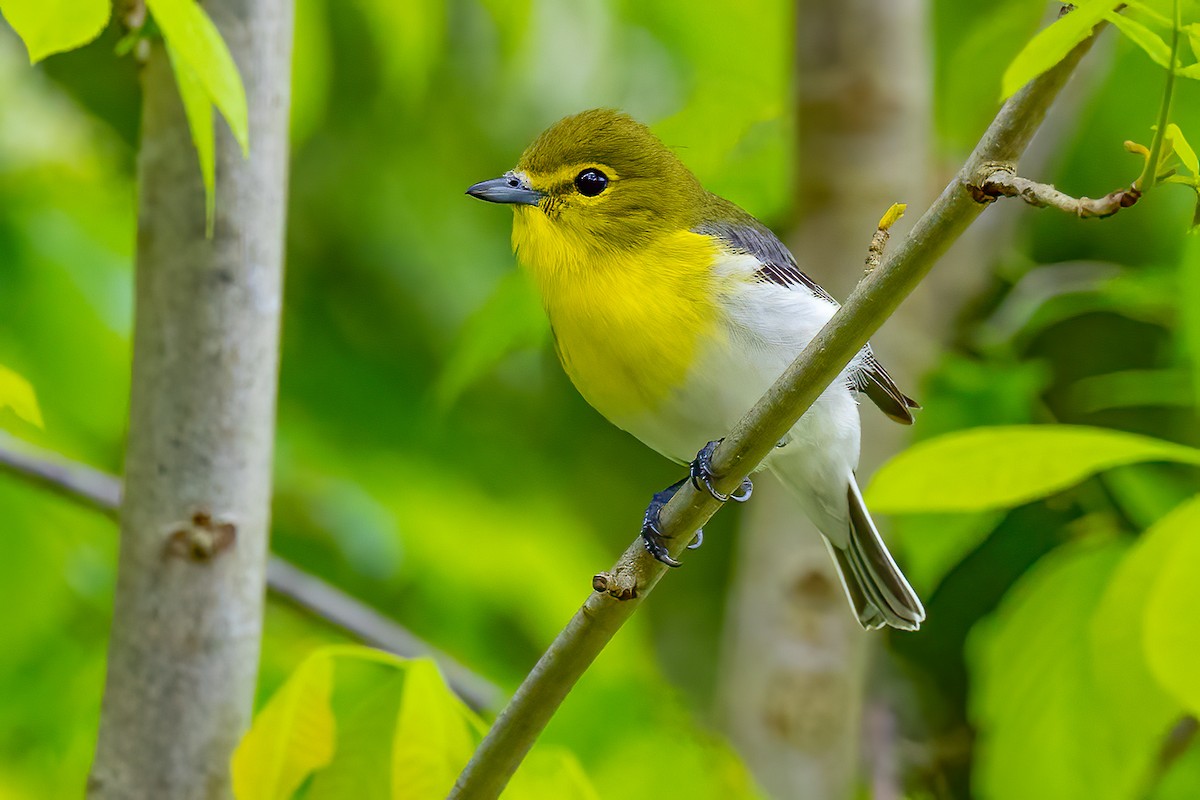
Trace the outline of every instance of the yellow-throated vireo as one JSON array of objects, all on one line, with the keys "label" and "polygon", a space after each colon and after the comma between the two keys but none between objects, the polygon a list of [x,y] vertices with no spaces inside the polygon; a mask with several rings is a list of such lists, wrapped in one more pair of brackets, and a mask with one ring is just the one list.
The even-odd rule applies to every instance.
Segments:
[{"label": "yellow-throated vireo", "polygon": [[[539,287],[562,365],[583,397],[609,420],[673,461],[692,464],[690,480],[721,499],[746,500],[751,488],[748,481],[730,498],[712,490],[709,460],[717,441],[748,411],[836,311],[837,303],[798,267],[792,255],[768,228],[731,202],[706,191],[682,162],[645,126],[617,111],[598,109],[564,118],[539,136],[509,173],[471,186],[468,194],[514,208],[512,243],[518,259]],[[790,489],[827,542],[858,620],[864,626],[916,630],[925,616],[922,604],[890,555],[866,509],[854,476],[861,444],[857,397],[863,394],[894,420],[910,425],[917,404],[901,392],[867,345],[801,418],[764,464]],[[650,554],[674,567],[658,526],[658,512],[682,482],[654,495],[641,534]]]}]

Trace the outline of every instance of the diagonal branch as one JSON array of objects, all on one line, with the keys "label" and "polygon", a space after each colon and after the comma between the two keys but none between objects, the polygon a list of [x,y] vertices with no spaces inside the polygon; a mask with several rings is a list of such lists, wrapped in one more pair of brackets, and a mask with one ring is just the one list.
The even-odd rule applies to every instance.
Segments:
[{"label": "diagonal branch", "polygon": [[[305,571],[279,556],[271,555],[267,564],[267,584],[275,594],[369,645],[406,657],[428,656],[434,659],[453,690],[473,709],[484,710],[497,708],[505,695],[500,688],[418,637],[391,619],[333,585]],[[93,508],[113,519],[117,519],[121,498],[121,482],[117,477],[83,464],[66,460],[57,455],[20,441],[0,431],[0,470],[66,498]]]},{"label": "diagonal branch", "polygon": [[[1093,42],[1094,35],[1075,47],[1062,61],[1007,100],[960,172],[943,191],[898,249],[860,282],[843,306],[712,455],[716,490],[724,494],[732,493],[840,373],[897,306],[915,288],[949,246],[967,229],[984,208],[969,191],[987,165],[1015,163],[1044,119],[1046,111]],[[647,555],[639,539],[630,545],[610,572],[596,576],[593,593],[552,643],[505,708],[458,779],[449,797],[455,800],[490,800],[499,794],[577,680],[654,587],[667,568]],[[661,514],[663,531],[673,535],[671,556],[681,556],[691,537],[720,507],[716,500],[685,483]]]}]

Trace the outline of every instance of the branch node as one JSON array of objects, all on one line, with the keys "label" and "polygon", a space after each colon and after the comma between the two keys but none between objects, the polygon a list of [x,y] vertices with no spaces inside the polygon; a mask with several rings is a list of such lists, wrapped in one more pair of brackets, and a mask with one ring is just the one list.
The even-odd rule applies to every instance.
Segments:
[{"label": "branch node", "polygon": [[233,545],[237,536],[237,528],[234,523],[227,521],[215,521],[210,513],[202,509],[192,514],[190,521],[180,526],[168,537],[164,552],[164,556],[174,556],[201,563],[208,562]]},{"label": "branch node", "polygon": [[618,569],[611,572],[600,572],[593,576],[592,586],[597,593],[604,593],[616,599],[622,601],[637,598],[637,581],[629,571]]}]

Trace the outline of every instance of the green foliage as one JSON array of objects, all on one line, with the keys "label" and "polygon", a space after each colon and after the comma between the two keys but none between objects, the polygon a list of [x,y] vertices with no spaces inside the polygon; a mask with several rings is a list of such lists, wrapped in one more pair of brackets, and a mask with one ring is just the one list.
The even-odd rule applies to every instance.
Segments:
[{"label": "green foliage", "polygon": [[977,627],[969,644],[974,673],[981,682],[972,706],[983,746],[974,781],[979,794],[994,797],[1025,797],[1041,794],[1119,799],[1141,795],[1153,781],[1158,742],[1185,713],[1196,713],[1195,675],[1200,657],[1200,640],[1187,627],[1196,598],[1194,568],[1199,556],[1200,500],[1197,496],[1161,519],[1130,547],[1118,541],[1101,544],[1084,542],[1068,545],[1045,558],[1011,590],[993,619]]},{"label": "green foliage", "polygon": [[1058,492],[1096,473],[1119,466],[1150,461],[1170,461],[1200,465],[1200,450],[1146,437],[1104,429],[1069,426],[1013,426],[967,430],[926,441],[912,447],[890,460],[875,476],[866,496],[873,509],[887,513],[937,512],[968,512],[1010,507]]},{"label": "green foliage", "polygon": [[1113,0],[1092,0],[1079,6],[1042,30],[1028,42],[1007,68],[1002,78],[1001,99],[1006,99],[1026,84],[1058,63],[1077,45],[1092,35],[1093,29],[1115,8],[1122,4]]},{"label": "green foliage", "polygon": [[[212,106],[220,111],[245,155],[249,149],[248,112],[244,88],[236,66],[218,30],[196,0],[144,0],[165,41],[197,152],[206,198],[206,229],[211,237],[215,210],[215,149]],[[80,2],[5,0],[0,9],[26,43],[32,63],[49,55],[81,47],[98,37],[108,24],[111,11],[111,0],[84,0]],[[125,51],[127,47],[118,44],[118,50]]]},{"label": "green foliage", "polygon": [[[236,800],[284,800],[297,796],[312,800],[354,797],[363,800],[438,800],[445,797],[485,731],[485,724],[448,689],[433,662],[426,659],[406,660],[363,647],[335,646],[313,651],[263,708],[233,756],[232,767]],[[528,765],[519,771],[503,797],[513,800],[569,799],[588,800],[597,797],[573,756],[559,748],[538,748]]]},{"label": "green foliage", "polygon": [[1158,570],[1148,591],[1149,597],[1144,606],[1144,642],[1153,674],[1186,708],[1193,715],[1200,714],[1200,689],[1195,678],[1200,672],[1200,625],[1192,611],[1200,600],[1200,585],[1197,581],[1195,571],[1200,560],[1200,501],[1199,496],[1164,519],[1146,533],[1147,546],[1158,546],[1162,555]]},{"label": "green foliage", "polygon": [[[361,3],[299,0],[293,99],[293,160],[273,548],[388,614],[510,691],[589,589],[591,575],[632,539],[649,491],[679,478],[678,471],[605,423],[580,400],[549,354],[541,311],[515,288],[508,219],[461,196],[466,185],[510,166],[532,136],[560,115],[597,105],[617,105],[654,124],[705,182],[785,231],[792,186],[790,79],[792,8],[779,0],[737,4],[475,0],[391,13]],[[1194,466],[1147,461],[1110,469],[1014,510],[902,515],[892,520],[905,568],[922,589],[931,619],[917,636],[892,636],[880,647],[906,664],[875,685],[878,701],[899,714],[904,745],[898,752],[906,796],[969,796],[965,774],[1010,788],[1032,764],[1069,798],[1095,792],[1092,770],[1122,786],[1163,740],[1172,716],[1188,707],[1170,686],[1191,663],[1178,595],[1176,651],[1150,652],[1151,591],[1184,589],[1162,567],[1191,557],[1156,524],[1196,488]],[[911,433],[924,439],[962,429],[1053,422],[1131,432],[1196,448],[1200,364],[1200,237],[1183,240],[1174,224],[1186,193],[1152,193],[1134,208],[1102,223],[1013,209],[1001,236],[963,262],[939,265],[980,280],[930,376],[896,375],[926,405]],[[0,29],[0,360],[36,385],[47,429],[21,425],[20,435],[116,473],[127,419],[134,227],[133,64],[111,57],[118,31],[31,71],[17,38]],[[736,517],[727,511],[712,523],[705,546],[634,619],[579,684],[512,785],[527,797],[591,797],[591,786],[638,785],[641,797],[756,798],[741,760],[708,726]],[[19,800],[79,796],[93,755],[117,556],[115,525],[89,511],[0,475],[6,549],[0,564],[0,603],[9,608],[0,655],[0,796]],[[1046,139],[1050,157],[1030,167],[1076,195],[1129,183],[1130,158],[1108,158],[1159,109],[1162,68],[1133,45],[1094,51],[1092,81],[1078,81]],[[1047,8],[1041,0],[1009,0],[987,5],[937,0],[933,47],[938,128],[928,143],[945,165],[959,162],[992,115],[1001,74]],[[332,657],[335,758],[299,786],[306,798],[391,798],[393,742],[408,672],[388,664]],[[311,616],[272,599],[266,619],[260,695],[270,698],[310,654],[347,637]],[[1197,797],[1200,761],[1193,746],[1146,796],[1169,800]],[[1170,122],[1195,140],[1200,124],[1200,83],[1180,79]],[[410,11],[430,40],[409,56],[390,49],[407,34],[392,28]],[[1191,178],[1186,151],[1168,125],[1162,150],[1177,178]],[[1125,742],[1129,752],[1096,751],[1085,765],[1067,743],[1077,732],[1080,749],[1100,740]],[[819,282],[850,267],[798,258]],[[1200,24],[1188,22],[1181,60],[1199,56]],[[969,454],[957,473],[988,469],[986,453]],[[886,328],[874,341],[882,356],[901,346]],[[1049,667],[1047,686],[1027,683],[1037,665]],[[999,708],[1008,689],[1025,718]],[[1006,646],[981,648],[999,628]],[[1131,17],[1161,36],[1160,20]],[[1070,541],[1101,535],[1109,544]]]},{"label": "green foliage", "polygon": [[307,659],[264,708],[233,754],[231,767],[234,795],[241,800],[285,800],[291,797],[311,773],[328,765],[333,758],[335,747],[335,723],[330,703],[333,679],[333,663],[328,651],[318,651]]},{"label": "green foliage", "polygon": [[109,20],[111,12],[111,0],[3,0],[0,4],[0,12],[22,39],[28,51],[30,62],[35,63],[52,54],[75,49],[92,41],[101,34]]},{"label": "green foliage", "polygon": [[1156,63],[1165,69],[1171,69],[1172,51],[1171,47],[1161,36],[1146,25],[1129,16],[1114,12],[1109,12],[1104,17],[1105,21],[1111,23],[1125,36],[1139,47]]},{"label": "green foliage", "polygon": [[211,237],[215,218],[215,144],[213,106],[203,85],[188,63],[182,59],[171,44],[167,42],[166,49],[170,59],[194,144],[196,148],[205,192],[206,232]]},{"label": "green foliage", "polygon": [[11,410],[16,416],[32,425],[43,427],[44,423],[33,387],[24,377],[0,363],[0,412],[7,408]]},{"label": "green foliage", "polygon": [[1093,645],[1091,632],[1108,624],[1099,618],[1105,587],[1126,548],[1121,543],[1080,544],[1065,548],[1044,559],[1011,590],[993,619],[975,629],[967,652],[978,684],[971,703],[972,718],[980,729],[980,754],[972,780],[975,795],[994,798],[1075,797],[1121,800],[1137,795],[1157,751],[1157,738],[1165,732],[1176,710],[1141,703],[1146,685],[1125,684],[1115,688],[1099,678],[1111,660],[1125,660],[1126,652],[1101,650]]},{"label": "green foliage", "polygon": [[206,197],[206,227],[211,236],[215,206],[215,151],[212,106],[220,111],[245,155],[249,153],[249,124],[245,91],[235,63],[217,28],[196,0],[146,0],[146,4],[165,40],[198,156]]}]

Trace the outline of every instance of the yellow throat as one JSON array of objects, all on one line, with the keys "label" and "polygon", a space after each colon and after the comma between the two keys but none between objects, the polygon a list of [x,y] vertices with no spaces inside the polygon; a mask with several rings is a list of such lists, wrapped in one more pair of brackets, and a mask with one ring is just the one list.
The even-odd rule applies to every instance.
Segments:
[{"label": "yellow throat", "polygon": [[596,409],[615,422],[656,409],[672,390],[683,385],[703,343],[719,334],[721,315],[717,300],[720,288],[712,268],[720,249],[712,238],[683,229],[661,233],[632,249],[599,247],[586,235],[552,221],[536,207],[516,207],[512,242],[520,263],[534,277],[550,319],[560,360],[578,390]]}]

